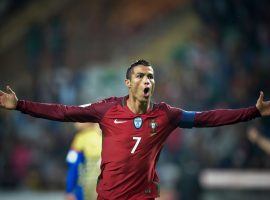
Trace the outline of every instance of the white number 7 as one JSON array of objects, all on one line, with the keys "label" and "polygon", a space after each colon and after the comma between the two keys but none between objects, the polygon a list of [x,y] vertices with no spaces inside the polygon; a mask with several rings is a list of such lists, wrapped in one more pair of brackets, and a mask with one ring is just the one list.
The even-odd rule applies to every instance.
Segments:
[{"label": "white number 7", "polygon": [[140,142],[141,141],[141,137],[133,137],[133,140],[136,140],[136,142],[134,146],[131,151],[131,152],[133,155]]}]

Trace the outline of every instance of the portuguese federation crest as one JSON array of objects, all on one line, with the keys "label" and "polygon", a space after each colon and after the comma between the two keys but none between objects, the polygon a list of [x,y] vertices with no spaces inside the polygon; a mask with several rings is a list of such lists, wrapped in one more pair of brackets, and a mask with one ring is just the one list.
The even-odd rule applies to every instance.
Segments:
[{"label": "portuguese federation crest", "polygon": [[156,134],[157,133],[157,129],[158,125],[156,121],[154,119],[150,121],[149,125],[151,129],[151,136]]},{"label": "portuguese federation crest", "polygon": [[136,129],[137,129],[141,128],[142,124],[143,121],[141,117],[137,117],[133,119],[135,120],[133,122]]}]

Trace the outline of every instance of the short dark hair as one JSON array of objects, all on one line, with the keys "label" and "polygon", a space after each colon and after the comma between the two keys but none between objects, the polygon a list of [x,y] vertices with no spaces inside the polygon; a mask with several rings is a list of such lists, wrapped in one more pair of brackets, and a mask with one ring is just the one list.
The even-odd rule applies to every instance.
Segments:
[{"label": "short dark hair", "polygon": [[134,67],[138,66],[139,65],[147,66],[151,66],[151,65],[148,61],[141,59],[139,60],[138,60],[135,62],[131,64],[131,66],[127,69],[126,74],[126,79],[129,79],[130,81],[132,71]]}]

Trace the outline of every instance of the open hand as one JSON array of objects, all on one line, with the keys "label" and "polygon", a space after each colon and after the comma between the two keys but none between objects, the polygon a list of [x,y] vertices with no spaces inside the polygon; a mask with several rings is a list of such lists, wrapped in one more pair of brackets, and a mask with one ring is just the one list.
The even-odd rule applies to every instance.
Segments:
[{"label": "open hand", "polygon": [[12,110],[12,109],[16,109],[18,98],[16,96],[15,92],[8,86],[6,86],[6,92],[4,92],[0,90],[0,107],[1,107]]},{"label": "open hand", "polygon": [[256,106],[259,111],[262,117],[263,116],[270,116],[270,101],[266,101],[262,100],[264,99],[264,94],[261,90],[260,95],[257,101]]}]

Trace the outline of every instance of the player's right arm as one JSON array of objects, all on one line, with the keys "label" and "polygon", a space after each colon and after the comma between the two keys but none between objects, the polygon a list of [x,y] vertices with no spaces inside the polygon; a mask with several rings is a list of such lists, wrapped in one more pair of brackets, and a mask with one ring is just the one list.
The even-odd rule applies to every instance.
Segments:
[{"label": "player's right arm", "polygon": [[98,122],[100,115],[96,110],[94,105],[80,106],[68,106],[60,104],[56,104],[42,103],[35,102],[22,100],[18,100],[18,99],[14,91],[8,86],[7,87],[6,92],[0,91],[0,107],[11,110],[18,110],[26,114],[28,114],[34,117],[42,118],[59,121],[80,122]]}]

